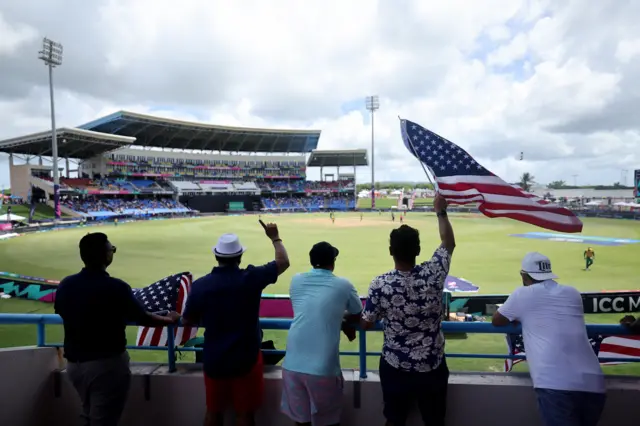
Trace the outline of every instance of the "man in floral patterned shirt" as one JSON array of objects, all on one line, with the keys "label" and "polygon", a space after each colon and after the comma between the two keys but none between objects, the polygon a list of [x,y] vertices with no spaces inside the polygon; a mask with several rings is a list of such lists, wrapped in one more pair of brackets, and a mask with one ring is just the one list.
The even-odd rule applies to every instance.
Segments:
[{"label": "man in floral patterned shirt", "polygon": [[447,388],[449,374],[444,353],[444,339],[441,329],[441,322],[444,313],[442,299],[445,280],[448,275],[451,257],[455,246],[454,234],[446,212],[447,202],[438,194],[433,202],[437,216],[441,243],[430,260],[416,265],[416,259],[420,253],[419,231],[404,224],[392,231],[390,237],[390,253],[394,260],[395,269],[377,277],[372,281],[362,318],[362,326],[369,329],[380,319],[384,325],[384,342],[379,370],[384,402],[384,414],[388,426],[404,426],[411,406],[417,402],[424,424],[436,426],[445,424]]}]

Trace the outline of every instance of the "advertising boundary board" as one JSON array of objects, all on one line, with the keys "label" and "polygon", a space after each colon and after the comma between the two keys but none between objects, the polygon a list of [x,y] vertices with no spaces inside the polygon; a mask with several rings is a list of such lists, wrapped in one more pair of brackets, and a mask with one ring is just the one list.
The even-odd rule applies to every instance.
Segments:
[{"label": "advertising boundary board", "polygon": [[[51,303],[55,302],[55,293],[58,282],[35,277],[26,277],[15,274],[0,272],[0,293],[4,293],[12,297]],[[640,312],[640,291],[618,291],[614,292],[594,292],[582,293],[585,314],[613,313],[620,314]],[[459,295],[451,294],[451,301],[449,307],[450,312],[466,312],[470,314],[491,315],[496,306],[505,302],[509,295]],[[293,313],[288,295],[273,295],[265,294],[262,298],[260,312],[262,317],[291,318]]]}]

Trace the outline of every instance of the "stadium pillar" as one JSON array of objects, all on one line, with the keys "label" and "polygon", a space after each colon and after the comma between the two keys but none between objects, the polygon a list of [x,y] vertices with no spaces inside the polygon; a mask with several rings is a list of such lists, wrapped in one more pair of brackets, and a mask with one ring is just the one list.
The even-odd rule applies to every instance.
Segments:
[{"label": "stadium pillar", "polygon": [[357,209],[357,201],[358,203],[357,194],[357,187],[356,168],[356,156],[354,152],[353,157],[353,166],[354,186],[354,208]]},{"label": "stadium pillar", "polygon": [[9,165],[11,166],[15,165],[14,164],[13,154],[11,152],[9,155]]},{"label": "stadium pillar", "polygon": [[65,158],[65,162],[66,178],[70,178],[70,167],[69,158]]}]

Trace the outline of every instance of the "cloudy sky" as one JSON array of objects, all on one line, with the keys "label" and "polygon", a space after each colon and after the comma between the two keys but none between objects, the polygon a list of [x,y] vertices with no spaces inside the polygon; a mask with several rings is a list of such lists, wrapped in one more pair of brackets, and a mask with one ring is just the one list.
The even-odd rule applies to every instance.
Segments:
[{"label": "cloudy sky", "polygon": [[[376,179],[424,181],[422,170],[404,148],[400,139],[398,115],[417,122],[461,145],[491,170],[511,182],[527,170],[541,183],[558,180],[583,184],[610,184],[621,180],[625,169],[630,185],[634,168],[640,168],[640,30],[640,2],[631,0],[566,1],[504,0],[450,0],[443,2],[416,0],[202,0],[25,0],[0,0],[0,139],[46,130],[50,127],[47,70],[36,58],[44,35],[64,44],[64,65],[55,72],[58,125],[75,126],[120,109],[224,125],[322,129],[319,149],[370,148],[370,121],[364,108],[364,96],[378,93],[382,107],[376,117]],[[0,157],[0,185],[9,186],[7,159]],[[358,180],[369,179],[370,171],[361,169]]]}]

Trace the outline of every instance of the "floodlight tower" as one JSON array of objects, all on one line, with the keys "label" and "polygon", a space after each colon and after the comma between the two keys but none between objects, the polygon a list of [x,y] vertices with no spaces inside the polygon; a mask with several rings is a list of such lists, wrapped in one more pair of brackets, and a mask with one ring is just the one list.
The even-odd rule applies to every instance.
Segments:
[{"label": "floodlight tower", "polygon": [[63,45],[44,37],[42,50],[39,53],[38,58],[43,61],[46,66],[48,66],[49,76],[50,101],[52,134],[52,156],[53,170],[54,192],[54,202],[55,220],[60,219],[60,199],[59,190],[60,186],[58,164],[58,153],[57,138],[55,118],[55,111],[53,77],[53,68],[62,64]]},{"label": "floodlight tower", "polygon": [[371,208],[374,209],[375,207],[375,188],[374,155],[374,113],[378,110],[380,106],[379,99],[379,95],[374,95],[370,96],[367,96],[365,100],[367,110],[370,111],[371,119]]}]

